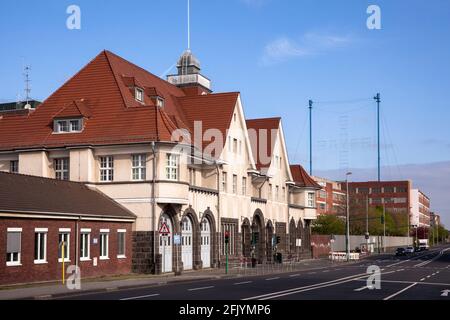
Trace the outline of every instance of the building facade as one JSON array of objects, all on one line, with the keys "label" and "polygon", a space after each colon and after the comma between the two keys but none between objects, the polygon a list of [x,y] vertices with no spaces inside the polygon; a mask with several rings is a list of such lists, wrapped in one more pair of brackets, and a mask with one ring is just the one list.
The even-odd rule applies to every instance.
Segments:
[{"label": "building facade", "polygon": [[417,189],[413,189],[410,191],[411,205],[411,224],[418,227],[430,228],[431,223],[430,208],[430,199],[421,191]]},{"label": "building facade", "polygon": [[313,177],[313,178],[321,188],[316,194],[317,198],[317,213],[320,215],[324,214],[331,215],[344,215],[346,208],[346,193],[342,186],[343,183],[319,177]]},{"label": "building facade", "polygon": [[[132,226],[136,217],[129,211],[97,191],[92,190],[83,184],[29,176],[0,172],[0,285],[61,280],[63,273],[63,262],[65,273],[68,266],[79,267],[82,278],[110,275],[129,274],[132,269]],[[66,276],[71,276],[77,271],[74,267]]]},{"label": "building facade", "polygon": [[[110,52],[104,51],[94,59],[39,106],[28,114],[0,118],[0,170],[51,178],[81,182],[102,192],[135,214],[137,218],[133,226],[133,271],[143,273],[160,273],[214,267],[224,263],[226,248],[231,259],[255,258],[261,263],[271,262],[276,252],[295,259],[310,256],[310,222],[316,218],[315,189],[298,183],[293,177],[288,159],[281,118],[246,120],[240,93],[212,93],[210,80],[200,74],[200,64],[189,50],[184,53],[178,62],[178,73],[163,80]],[[224,244],[224,233],[230,234],[228,249]],[[279,236],[280,243],[273,242]]]}]

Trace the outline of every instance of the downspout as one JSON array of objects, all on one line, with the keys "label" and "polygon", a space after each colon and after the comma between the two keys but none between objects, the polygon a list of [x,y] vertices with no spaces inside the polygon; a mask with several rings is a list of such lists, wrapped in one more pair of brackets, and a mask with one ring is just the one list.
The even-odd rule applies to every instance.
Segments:
[{"label": "downspout", "polygon": [[[217,193],[218,191],[217,198],[217,206],[218,224],[218,232],[221,236],[221,228],[220,211],[220,173],[219,166],[217,160],[215,162],[217,177]],[[220,257],[221,253],[219,251],[218,254],[218,264],[220,268]],[[220,235],[217,241],[221,241]]]},{"label": "downspout", "polygon": [[152,164],[152,192],[151,196],[152,206],[152,221],[153,227],[152,229],[154,234],[153,235],[153,265],[155,273],[156,273],[156,223],[155,219],[156,211],[155,188],[156,180],[156,148],[155,143],[153,140],[151,146],[153,155]]}]

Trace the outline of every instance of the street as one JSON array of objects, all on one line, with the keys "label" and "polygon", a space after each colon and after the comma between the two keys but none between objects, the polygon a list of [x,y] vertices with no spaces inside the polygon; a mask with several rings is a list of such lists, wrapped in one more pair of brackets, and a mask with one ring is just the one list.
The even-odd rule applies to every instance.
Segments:
[{"label": "street", "polygon": [[[120,290],[108,292],[74,295],[61,298],[76,300],[247,300],[450,300],[450,246],[440,246],[427,251],[404,257],[396,257],[392,255],[373,256],[356,263],[344,264],[321,268],[316,268],[295,272],[257,276],[238,277],[232,278],[163,285],[155,287]],[[377,266],[381,272],[379,289],[368,289],[367,280],[372,274],[367,273],[370,266]]]}]

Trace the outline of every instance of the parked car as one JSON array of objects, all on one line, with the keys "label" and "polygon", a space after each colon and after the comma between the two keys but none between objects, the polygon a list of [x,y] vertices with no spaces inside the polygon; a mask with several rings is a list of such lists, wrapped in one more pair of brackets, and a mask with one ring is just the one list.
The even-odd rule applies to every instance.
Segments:
[{"label": "parked car", "polygon": [[395,255],[398,256],[404,256],[406,255],[406,251],[405,248],[397,248],[396,251]]},{"label": "parked car", "polygon": [[407,247],[405,250],[405,253],[408,254],[413,254],[415,251],[414,247],[410,246],[411,247]]}]

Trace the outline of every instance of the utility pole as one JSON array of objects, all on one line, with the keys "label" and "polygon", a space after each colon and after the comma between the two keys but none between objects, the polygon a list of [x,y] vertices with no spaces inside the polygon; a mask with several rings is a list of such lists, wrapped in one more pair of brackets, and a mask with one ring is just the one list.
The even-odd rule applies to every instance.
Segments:
[{"label": "utility pole", "polygon": [[377,94],[374,98],[377,103],[377,128],[378,154],[378,180],[380,183],[381,179],[381,160],[380,141],[380,106],[381,98],[380,93],[377,93]]},{"label": "utility pole", "polygon": [[313,154],[312,148],[313,150],[312,143],[312,115],[313,101],[311,100],[309,100],[309,113],[310,131],[310,175],[313,175],[313,157],[312,152]]},{"label": "utility pole", "polygon": [[349,216],[350,216],[349,211],[349,194],[348,177],[353,173],[349,172],[347,173],[346,174],[346,205],[347,203],[346,210],[346,243],[347,261],[351,260],[350,259],[350,232],[349,227],[350,229]]}]

